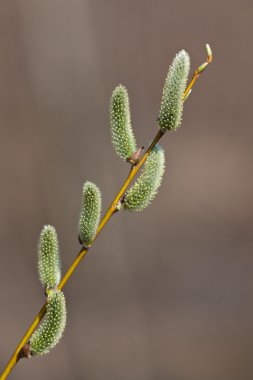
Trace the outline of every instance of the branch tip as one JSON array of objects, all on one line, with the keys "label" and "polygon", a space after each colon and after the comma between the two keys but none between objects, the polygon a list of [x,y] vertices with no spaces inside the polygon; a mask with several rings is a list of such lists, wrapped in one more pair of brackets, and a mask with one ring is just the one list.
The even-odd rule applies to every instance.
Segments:
[{"label": "branch tip", "polygon": [[207,56],[207,62],[210,63],[211,63],[211,62],[213,58],[212,51],[209,44],[207,42],[206,46]]}]

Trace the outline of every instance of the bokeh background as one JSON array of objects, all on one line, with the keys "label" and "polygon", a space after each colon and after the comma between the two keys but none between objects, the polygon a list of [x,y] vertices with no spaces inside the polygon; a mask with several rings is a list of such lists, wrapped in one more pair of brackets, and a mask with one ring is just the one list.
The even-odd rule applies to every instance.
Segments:
[{"label": "bokeh background", "polygon": [[104,212],[127,174],[129,168],[116,155],[111,146],[108,115],[108,105],[111,92],[117,84],[124,83],[129,90],[133,123],[139,145],[147,145],[157,131],[156,122],[164,79],[171,60],[182,47],[190,53],[193,71],[205,58],[205,43],[209,41],[214,53],[214,62],[199,80],[185,106],[182,128],[175,133],[168,133],[161,142],[166,150],[167,170],[159,195],[150,207],[140,214],[119,213],[110,222],[65,289],[68,307],[68,321],[64,339],[49,355],[18,363],[9,379],[64,380],[249,380],[253,378],[253,252],[252,161],[253,157],[252,98],[252,1],[194,0],[190,1],[52,0],[0,0],[0,6],[0,228],[1,256],[0,275],[0,368],[4,367],[20,338],[39,309],[44,299],[36,268],[36,249],[39,233],[44,224],[52,224],[57,228],[62,256],[62,268],[64,273],[78,252],[77,229],[82,185],[86,179],[94,182],[102,189]]}]

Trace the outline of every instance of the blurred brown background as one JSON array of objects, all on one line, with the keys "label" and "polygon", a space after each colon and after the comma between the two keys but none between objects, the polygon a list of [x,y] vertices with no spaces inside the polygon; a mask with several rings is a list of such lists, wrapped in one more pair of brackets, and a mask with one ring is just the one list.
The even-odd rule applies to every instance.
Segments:
[{"label": "blurred brown background", "polygon": [[166,148],[167,170],[159,195],[148,209],[138,214],[120,213],[113,218],[65,289],[68,306],[68,322],[64,338],[50,355],[19,363],[9,378],[15,380],[31,379],[42,380],[251,380],[253,376],[253,314],[252,157],[252,36],[252,1],[194,1],[44,0],[1,0],[0,5],[0,117],[1,133],[0,156],[0,236],[1,248],[0,285],[1,319],[0,330],[0,368],[4,367],[20,338],[43,302],[43,292],[37,277],[36,246],[42,225],[50,223],[56,226],[60,241],[64,273],[79,250],[76,236],[82,185],[87,179],[95,182],[102,190],[104,211],[126,176],[128,168],[116,155],[111,146],[108,117],[108,103],[112,91],[119,82],[125,84],[129,90],[133,122],[139,144],[146,146],[155,134],[162,87],[170,63],[176,52],[183,48],[190,53],[193,71],[205,58],[205,43],[209,41],[214,53],[215,61],[201,77],[185,107],[183,126],[177,133],[168,133],[161,143]]}]

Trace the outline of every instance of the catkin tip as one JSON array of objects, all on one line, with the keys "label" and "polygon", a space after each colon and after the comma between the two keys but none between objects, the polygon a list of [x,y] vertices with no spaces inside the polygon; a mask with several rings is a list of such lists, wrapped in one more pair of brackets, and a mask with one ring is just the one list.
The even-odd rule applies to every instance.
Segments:
[{"label": "catkin tip", "polygon": [[61,275],[59,250],[57,234],[55,228],[50,225],[45,225],[41,231],[38,246],[38,269],[40,280],[42,284],[46,290],[54,288],[59,284]]},{"label": "catkin tip", "polygon": [[134,184],[126,193],[123,202],[123,206],[126,210],[133,211],[141,211],[145,209],[152,201],[155,197],[161,184],[165,168],[165,159],[164,150],[157,144],[152,150],[145,163],[142,172],[140,176]]},{"label": "catkin tip", "polygon": [[127,160],[137,149],[135,137],[132,128],[128,93],[126,88],[122,85],[118,85],[115,89],[112,94],[110,104],[110,117],[111,133],[112,143],[114,147],[116,152],[123,160]]},{"label": "catkin tip", "polygon": [[64,294],[59,290],[54,290],[49,293],[47,300],[47,310],[45,318],[38,328],[33,334],[29,342],[29,346],[31,355],[42,355],[48,353],[59,341],[62,335],[65,328],[66,322],[66,304]]},{"label": "catkin tip", "polygon": [[96,233],[98,226],[100,218],[101,212],[101,203],[102,205],[101,197],[101,193],[98,187],[94,183],[87,181],[83,187],[82,200],[80,217],[79,222],[79,238],[85,247],[89,246],[93,239]]},{"label": "catkin tip", "polygon": [[186,86],[189,72],[190,68],[190,59],[188,54],[185,50],[181,50],[175,57],[169,69],[165,82],[162,96],[160,112],[159,117],[159,125],[162,130],[176,130],[181,124],[183,108],[183,96]]}]

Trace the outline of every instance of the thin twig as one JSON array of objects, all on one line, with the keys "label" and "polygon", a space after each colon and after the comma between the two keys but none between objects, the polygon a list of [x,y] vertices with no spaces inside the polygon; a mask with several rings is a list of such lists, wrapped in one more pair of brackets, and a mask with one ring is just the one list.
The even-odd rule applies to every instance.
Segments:
[{"label": "thin twig", "polygon": [[184,100],[186,100],[190,94],[193,86],[194,86],[195,83],[199,76],[212,61],[213,57],[211,49],[209,45],[210,44],[206,44],[207,57],[205,62],[198,67],[195,71],[191,80],[184,93]]}]

